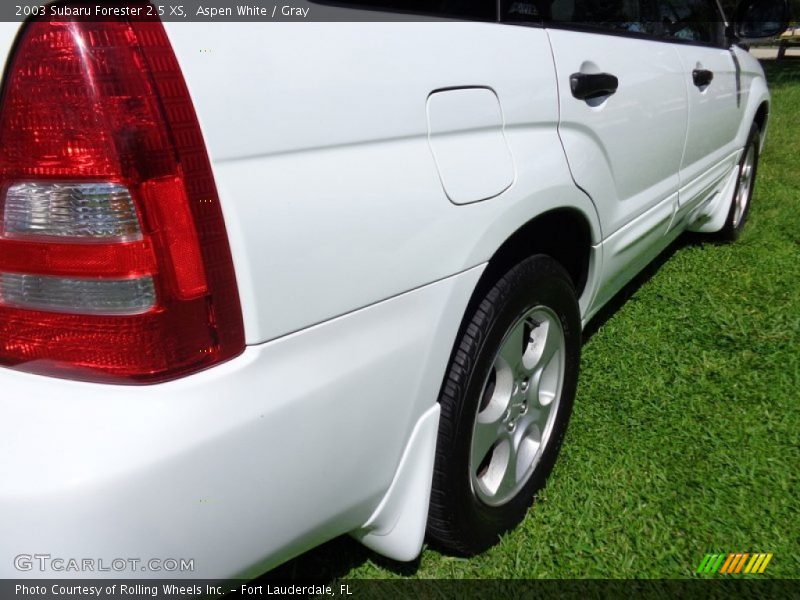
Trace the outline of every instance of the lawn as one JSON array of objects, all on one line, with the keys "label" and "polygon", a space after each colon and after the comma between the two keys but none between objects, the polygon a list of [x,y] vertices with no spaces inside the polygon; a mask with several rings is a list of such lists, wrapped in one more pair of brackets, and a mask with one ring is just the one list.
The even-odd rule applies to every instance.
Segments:
[{"label": "lawn", "polygon": [[645,274],[625,290],[612,309],[591,324],[583,351],[581,379],[574,413],[561,455],[547,486],[523,523],[486,554],[470,559],[453,558],[426,547],[416,564],[389,562],[344,536],[310,552],[273,571],[269,576],[330,579],[415,577],[426,578],[690,578],[706,552],[774,552],[774,558],[763,576],[800,578],[800,200],[800,60],[765,63],[774,101],[749,222],[741,239],[733,245],[718,245],[693,238],[679,241]]}]

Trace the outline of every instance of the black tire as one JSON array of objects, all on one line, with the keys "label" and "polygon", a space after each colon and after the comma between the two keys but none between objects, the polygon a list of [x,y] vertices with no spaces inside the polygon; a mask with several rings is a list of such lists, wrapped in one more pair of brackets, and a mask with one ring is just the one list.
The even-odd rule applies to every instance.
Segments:
[{"label": "black tire", "polygon": [[[736,241],[745,225],[749,212],[756,180],[760,151],[760,130],[758,124],[753,123],[739,164],[739,174],[726,221],[722,229],[718,232],[717,236],[720,241],[729,242]],[[742,183],[741,175],[748,157],[748,153],[752,146],[754,152],[753,157],[751,180],[746,196],[744,207],[741,217],[737,219],[737,201]]]},{"label": "black tire", "polygon": [[[568,274],[556,261],[545,255],[535,255],[517,264],[496,282],[467,317],[445,377],[440,397],[441,413],[427,531],[432,542],[447,551],[465,556],[477,554],[497,543],[501,535],[515,526],[522,520],[552,469],[567,427],[576,391],[581,349],[581,323],[576,294]],[[557,316],[563,331],[563,353],[559,363],[563,368],[560,399],[555,409],[549,436],[528,480],[502,505],[491,506],[483,501],[473,489],[470,470],[470,457],[473,428],[484,388],[506,334],[527,310],[541,305]]]}]

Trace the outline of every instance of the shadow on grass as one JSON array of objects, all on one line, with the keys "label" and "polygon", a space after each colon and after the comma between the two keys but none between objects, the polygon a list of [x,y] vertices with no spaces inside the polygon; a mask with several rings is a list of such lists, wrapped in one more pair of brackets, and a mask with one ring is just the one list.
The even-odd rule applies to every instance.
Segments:
[{"label": "shadow on grass", "polygon": [[667,262],[680,250],[685,247],[703,244],[714,243],[714,237],[686,232],[681,235],[664,250],[629,282],[590,319],[583,331],[583,344],[586,344],[603,325],[621,309],[640,288],[653,278],[663,265]]},{"label": "shadow on grass", "polygon": [[[346,576],[353,570],[369,561],[379,567],[399,576],[414,576],[419,569],[420,559],[409,563],[398,562],[386,558],[368,549],[350,537],[346,535],[334,539],[295,558],[258,578],[254,583],[272,581],[296,581],[323,583],[329,583]],[[714,243],[711,237],[686,233],[681,236],[667,248],[619,292],[593,317],[584,330],[584,344],[588,341],[639,289],[654,277],[661,267],[683,248],[700,244]],[[433,550],[439,552],[434,545]]]},{"label": "shadow on grass", "polygon": [[253,582],[298,581],[322,584],[330,583],[347,575],[353,569],[369,561],[381,568],[400,576],[413,576],[419,568],[420,559],[410,562],[398,562],[384,557],[370,550],[349,536],[343,535],[313,549],[266,573]]}]

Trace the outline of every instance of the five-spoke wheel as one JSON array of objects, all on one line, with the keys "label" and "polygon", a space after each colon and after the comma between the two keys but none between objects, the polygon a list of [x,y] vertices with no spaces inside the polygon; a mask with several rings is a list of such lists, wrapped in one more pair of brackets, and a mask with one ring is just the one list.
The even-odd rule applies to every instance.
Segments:
[{"label": "five-spoke wheel", "polygon": [[500,505],[512,498],[528,480],[548,441],[558,406],[564,371],[564,332],[558,317],[550,308],[537,306],[529,310],[516,321],[500,347],[484,387],[473,430],[470,469],[473,490],[487,505]]},{"label": "five-spoke wheel", "polygon": [[737,239],[745,224],[749,211],[754,189],[759,157],[760,131],[758,124],[753,123],[740,160],[736,186],[724,226],[717,234],[719,239],[726,241],[733,241]]},{"label": "five-spoke wheel", "polygon": [[733,206],[733,216],[732,223],[734,227],[738,227],[742,220],[746,212],[751,196],[751,190],[754,176],[756,156],[757,152],[755,143],[751,143],[747,148],[740,169],[738,184]]},{"label": "five-spoke wheel", "polygon": [[580,319],[574,284],[568,273],[552,258],[536,254],[513,266],[488,286],[465,319],[440,395],[441,414],[428,523],[429,537],[445,549],[462,554],[478,553],[497,542],[501,534],[516,525],[524,516],[552,468],[567,426],[576,388],[580,351]]}]

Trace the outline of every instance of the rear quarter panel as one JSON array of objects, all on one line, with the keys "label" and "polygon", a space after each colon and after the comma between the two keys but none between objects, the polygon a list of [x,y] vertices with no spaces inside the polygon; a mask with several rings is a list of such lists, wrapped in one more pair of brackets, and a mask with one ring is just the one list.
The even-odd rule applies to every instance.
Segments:
[{"label": "rear quarter panel", "polygon": [[[572,184],[556,133],[557,99],[551,52],[543,29],[488,23],[166,23],[167,29],[191,90],[213,164],[237,269],[248,343],[262,342],[371,304],[485,262],[507,237],[533,216],[551,207],[574,206],[589,216],[597,239],[596,215],[589,199]],[[515,179],[509,189],[493,199],[462,206],[452,204],[443,190],[427,138],[426,101],[432,90],[482,85],[495,91],[503,110],[504,130],[514,161]],[[480,135],[480,130],[466,130],[463,136]]]}]

